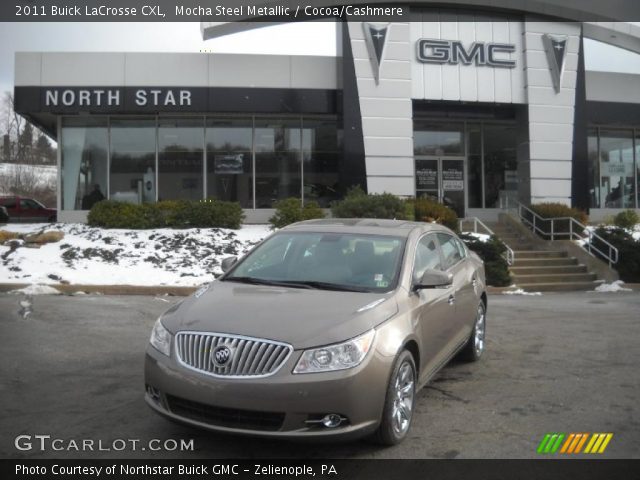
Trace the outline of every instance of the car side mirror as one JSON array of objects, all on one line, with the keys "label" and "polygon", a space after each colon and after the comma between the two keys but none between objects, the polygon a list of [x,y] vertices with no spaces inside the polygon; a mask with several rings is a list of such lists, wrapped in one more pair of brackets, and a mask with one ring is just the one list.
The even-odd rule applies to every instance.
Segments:
[{"label": "car side mirror", "polygon": [[426,269],[419,281],[414,284],[413,288],[415,291],[423,289],[429,289],[447,287],[453,284],[453,275],[450,273],[432,269]]},{"label": "car side mirror", "polygon": [[235,256],[224,258],[221,263],[221,268],[224,273],[225,273],[230,270],[233,265],[237,262],[238,258]]}]

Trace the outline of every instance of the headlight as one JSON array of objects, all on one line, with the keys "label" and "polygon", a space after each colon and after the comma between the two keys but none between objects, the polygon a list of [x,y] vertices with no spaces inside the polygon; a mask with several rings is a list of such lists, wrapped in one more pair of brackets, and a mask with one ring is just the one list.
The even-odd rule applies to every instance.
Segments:
[{"label": "headlight", "polygon": [[304,351],[293,373],[310,373],[341,370],[352,368],[360,364],[366,356],[372,345],[375,334],[375,330],[371,330],[365,334],[342,343]]},{"label": "headlight", "polygon": [[159,351],[167,356],[171,355],[170,354],[170,350],[172,335],[164,327],[161,322],[161,318],[158,319],[155,324],[151,333],[150,341],[151,345]]}]

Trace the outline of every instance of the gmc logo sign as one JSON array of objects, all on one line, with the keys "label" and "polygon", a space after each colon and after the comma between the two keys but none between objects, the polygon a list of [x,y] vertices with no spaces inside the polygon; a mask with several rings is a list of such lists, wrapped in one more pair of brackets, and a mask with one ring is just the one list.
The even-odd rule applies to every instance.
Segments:
[{"label": "gmc logo sign", "polygon": [[509,54],[515,52],[516,48],[513,44],[494,43],[476,42],[472,43],[468,49],[459,41],[427,39],[420,39],[417,44],[417,56],[418,60],[424,63],[445,64],[459,64],[470,65],[474,63],[479,66],[485,66],[507,68],[514,68],[517,63],[509,58]]}]

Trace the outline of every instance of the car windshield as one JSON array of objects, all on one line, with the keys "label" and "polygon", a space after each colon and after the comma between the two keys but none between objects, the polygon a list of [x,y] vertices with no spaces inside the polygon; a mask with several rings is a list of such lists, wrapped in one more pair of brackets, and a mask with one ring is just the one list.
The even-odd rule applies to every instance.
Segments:
[{"label": "car windshield", "polygon": [[276,234],[264,242],[239,263],[223,280],[250,283],[333,290],[364,292],[381,292],[393,290],[396,285],[405,242],[402,237],[357,234],[306,232],[285,232]]}]

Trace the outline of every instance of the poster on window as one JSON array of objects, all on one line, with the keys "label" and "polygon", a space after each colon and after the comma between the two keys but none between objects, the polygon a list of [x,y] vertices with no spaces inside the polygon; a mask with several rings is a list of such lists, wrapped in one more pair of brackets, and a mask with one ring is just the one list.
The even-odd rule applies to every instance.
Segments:
[{"label": "poster on window", "polygon": [[236,154],[214,155],[214,172],[217,174],[242,174],[244,170],[244,154]]},{"label": "poster on window", "polygon": [[451,167],[443,168],[442,177],[443,189],[449,191],[464,191],[463,170],[460,168]]},{"label": "poster on window", "polygon": [[416,190],[438,190],[438,179],[437,160],[418,160],[416,163]]}]

